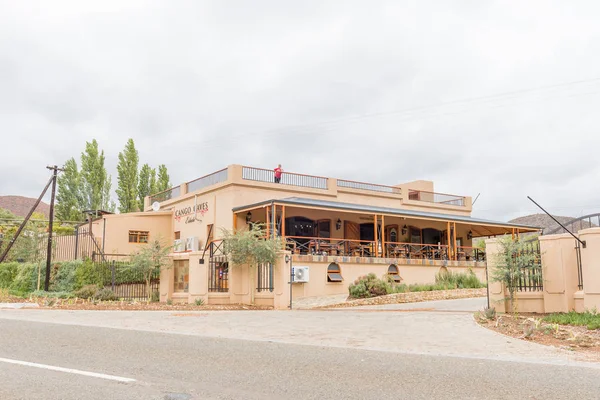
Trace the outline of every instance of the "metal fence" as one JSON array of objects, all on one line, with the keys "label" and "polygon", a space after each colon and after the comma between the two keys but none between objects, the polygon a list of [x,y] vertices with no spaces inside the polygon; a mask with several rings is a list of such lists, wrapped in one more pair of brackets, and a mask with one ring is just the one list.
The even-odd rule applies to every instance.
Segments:
[{"label": "metal fence", "polygon": [[221,170],[199,178],[194,180],[187,183],[187,189],[188,193],[193,192],[218,183],[225,182],[228,178],[228,172],[227,168]]},{"label": "metal fence", "polygon": [[269,263],[267,264],[262,264],[258,266],[257,271],[258,277],[258,282],[257,291],[260,292],[267,292],[265,291],[273,292],[274,289],[273,284],[273,265]]},{"label": "metal fence", "polygon": [[401,188],[397,187],[375,184],[359,182],[351,181],[347,180],[337,179],[337,183],[338,187],[343,187],[348,188],[379,192],[388,193],[401,194]]},{"label": "metal fence", "polygon": [[525,251],[527,253],[533,256],[532,264],[522,269],[522,275],[519,280],[517,286],[517,291],[524,292],[543,291],[543,282],[541,258],[540,246],[538,240],[530,244]]},{"label": "metal fence", "polygon": [[226,256],[220,255],[222,256],[215,256],[210,258],[209,265],[209,283],[208,292],[228,292],[229,289],[228,284],[228,275],[229,265]]},{"label": "metal fence", "polygon": [[181,192],[181,187],[179,186],[175,186],[177,187],[174,187],[159,193],[151,195],[150,198],[150,203],[166,201],[180,196]]},{"label": "metal fence", "polygon": [[284,172],[282,173],[280,181],[276,182],[274,170],[263,169],[251,167],[242,167],[242,177],[244,180],[248,180],[272,183],[276,183],[286,185],[319,189],[328,189],[328,178],[315,176]]},{"label": "metal fence", "polygon": [[[150,298],[152,293],[159,293],[160,279],[160,272],[158,269],[152,273],[150,281],[150,294],[149,296],[146,278],[143,273],[131,268],[129,261],[118,261],[114,259],[109,261],[98,261],[94,263],[101,285],[106,288],[110,288],[115,294],[119,298],[131,300],[146,300]],[[122,255],[108,255],[107,253],[106,258],[116,258]]]},{"label": "metal fence", "polygon": [[440,193],[431,192],[415,190],[410,190],[408,194],[408,200],[414,200],[442,204],[458,206],[465,206],[465,198],[462,196],[452,195]]}]

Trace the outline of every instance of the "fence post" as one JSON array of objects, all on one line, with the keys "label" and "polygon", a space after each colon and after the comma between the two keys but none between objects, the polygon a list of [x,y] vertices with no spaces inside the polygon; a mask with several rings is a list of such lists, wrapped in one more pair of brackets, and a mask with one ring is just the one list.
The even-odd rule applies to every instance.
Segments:
[{"label": "fence post", "polygon": [[77,260],[78,254],[79,236],[79,227],[76,227],[75,230],[75,246],[74,255],[74,259]]},{"label": "fence post", "polygon": [[111,263],[111,274],[112,290],[114,293],[115,289],[115,278],[116,273],[115,268],[115,263],[114,259]]}]

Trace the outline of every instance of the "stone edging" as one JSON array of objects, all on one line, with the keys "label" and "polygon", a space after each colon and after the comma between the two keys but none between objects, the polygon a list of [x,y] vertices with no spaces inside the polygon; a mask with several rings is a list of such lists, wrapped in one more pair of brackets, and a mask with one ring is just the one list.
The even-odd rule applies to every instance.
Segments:
[{"label": "stone edging", "polygon": [[316,308],[341,308],[368,305],[394,304],[420,302],[428,301],[458,299],[466,298],[483,297],[487,295],[487,288],[482,288],[478,289],[461,289],[417,292],[399,293],[363,299],[350,300],[345,302],[331,305],[315,307]]}]

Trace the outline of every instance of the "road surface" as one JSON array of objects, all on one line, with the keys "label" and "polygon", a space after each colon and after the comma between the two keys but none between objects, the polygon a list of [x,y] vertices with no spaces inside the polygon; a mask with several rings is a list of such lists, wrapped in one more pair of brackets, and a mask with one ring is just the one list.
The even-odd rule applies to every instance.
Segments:
[{"label": "road surface", "polygon": [[[466,312],[385,311],[205,312],[82,312],[31,310],[0,310],[0,399],[454,399],[597,399],[600,391],[600,370],[597,364],[581,362],[557,350],[504,337],[475,326]],[[451,332],[448,324],[468,324],[470,329],[455,328],[463,338]],[[315,332],[312,336],[299,328],[307,325]],[[489,355],[475,348],[490,346]],[[405,340],[414,340],[413,345],[399,343]],[[331,343],[337,334],[340,343]],[[435,344],[435,337],[444,345]],[[252,328],[244,329],[252,321]]]}]

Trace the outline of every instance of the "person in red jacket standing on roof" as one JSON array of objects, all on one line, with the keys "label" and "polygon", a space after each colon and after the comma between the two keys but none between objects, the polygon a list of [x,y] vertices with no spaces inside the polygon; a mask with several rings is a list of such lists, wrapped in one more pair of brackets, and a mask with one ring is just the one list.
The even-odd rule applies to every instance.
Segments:
[{"label": "person in red jacket standing on roof", "polygon": [[274,182],[276,183],[280,183],[281,179],[281,176],[283,171],[281,167],[281,164],[277,164],[279,165],[274,169]]}]

